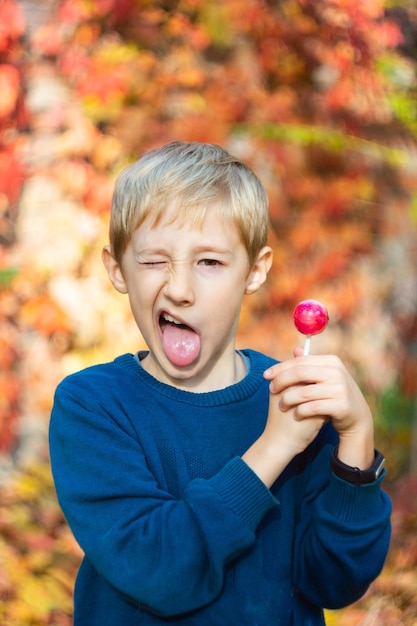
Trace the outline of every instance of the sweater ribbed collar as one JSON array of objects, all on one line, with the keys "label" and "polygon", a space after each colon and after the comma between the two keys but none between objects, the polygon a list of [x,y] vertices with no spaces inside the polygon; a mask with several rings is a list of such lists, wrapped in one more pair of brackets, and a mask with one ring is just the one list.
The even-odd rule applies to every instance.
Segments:
[{"label": "sweater ribbed collar", "polygon": [[272,363],[277,362],[255,351],[246,349],[241,351],[250,359],[250,369],[246,376],[240,381],[223,389],[207,392],[192,392],[180,389],[159,381],[151,375],[140,365],[132,354],[125,354],[114,359],[116,364],[134,377],[139,377],[143,385],[151,391],[176,401],[197,406],[215,406],[243,401],[257,392],[262,384],[266,385],[270,383],[263,378],[263,373]]}]

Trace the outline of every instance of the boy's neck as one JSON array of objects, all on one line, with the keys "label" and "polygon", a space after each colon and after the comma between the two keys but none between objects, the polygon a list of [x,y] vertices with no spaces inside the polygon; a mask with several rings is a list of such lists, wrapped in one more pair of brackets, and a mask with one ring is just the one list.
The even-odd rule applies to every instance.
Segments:
[{"label": "boy's neck", "polygon": [[206,393],[220,390],[238,383],[246,376],[247,370],[247,366],[244,358],[241,352],[234,350],[232,365],[226,372],[224,368],[220,371],[215,367],[204,379],[196,378],[188,378],[184,379],[178,378],[173,378],[169,381],[163,376],[159,376],[148,351],[141,360],[141,365],[148,373],[161,382],[185,391],[196,393]]}]

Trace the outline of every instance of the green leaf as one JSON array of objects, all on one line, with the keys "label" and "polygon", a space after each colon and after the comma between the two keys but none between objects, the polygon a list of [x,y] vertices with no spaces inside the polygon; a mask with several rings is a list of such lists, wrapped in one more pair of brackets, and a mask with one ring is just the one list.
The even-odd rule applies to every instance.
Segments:
[{"label": "green leaf", "polygon": [[18,269],[14,267],[7,267],[9,268],[0,269],[0,288],[4,288],[9,287],[18,273]]},{"label": "green leaf", "polygon": [[406,152],[400,149],[390,147],[358,137],[346,134],[332,128],[298,124],[292,125],[270,124],[259,124],[243,125],[236,127],[238,133],[243,132],[278,141],[292,142],[303,146],[314,145],[320,145],[329,150],[339,152],[344,149],[355,152],[388,162],[396,166],[404,166],[409,158]]}]

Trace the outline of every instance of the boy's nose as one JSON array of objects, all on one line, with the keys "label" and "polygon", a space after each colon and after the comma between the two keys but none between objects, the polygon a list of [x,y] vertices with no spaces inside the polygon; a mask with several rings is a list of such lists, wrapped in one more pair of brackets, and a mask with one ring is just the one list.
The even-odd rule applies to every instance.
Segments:
[{"label": "boy's nose", "polygon": [[192,284],[191,272],[185,268],[176,268],[175,270],[171,270],[167,276],[164,288],[164,293],[166,297],[177,304],[184,306],[191,305],[194,301],[194,290]]}]

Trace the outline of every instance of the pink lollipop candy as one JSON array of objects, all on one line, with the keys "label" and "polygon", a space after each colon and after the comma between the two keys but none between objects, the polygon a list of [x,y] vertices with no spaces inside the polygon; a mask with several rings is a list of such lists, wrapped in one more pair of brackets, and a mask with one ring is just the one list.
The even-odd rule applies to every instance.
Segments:
[{"label": "pink lollipop candy", "polygon": [[309,299],[299,303],[294,310],[294,322],[297,330],[306,336],[306,340],[304,348],[304,355],[308,355],[311,341],[311,336],[321,333],[327,326],[329,318],[326,307],[319,301],[313,299]]}]

